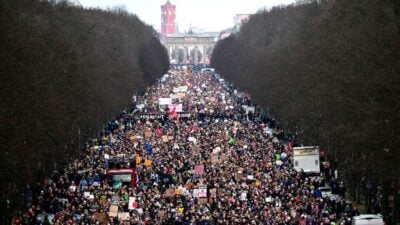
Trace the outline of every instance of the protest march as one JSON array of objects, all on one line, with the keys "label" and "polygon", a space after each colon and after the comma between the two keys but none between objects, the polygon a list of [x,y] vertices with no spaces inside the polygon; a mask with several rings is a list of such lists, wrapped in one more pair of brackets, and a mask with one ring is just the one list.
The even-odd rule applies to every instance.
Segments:
[{"label": "protest march", "polygon": [[[157,224],[207,225],[218,224],[286,224],[312,225],[351,224],[351,218],[359,213],[357,208],[345,199],[346,187],[328,168],[322,168],[321,173],[309,174],[293,169],[293,147],[298,145],[295,139],[287,135],[266,112],[252,102],[251,96],[228,82],[212,71],[186,71],[178,68],[170,70],[141,96],[134,96],[132,108],[122,112],[104,128],[99,137],[88,140],[79,157],[31,187],[32,196],[29,202],[29,210],[21,215],[13,224],[140,224],[144,225]],[[324,195],[320,187],[329,187],[334,195]]]}]

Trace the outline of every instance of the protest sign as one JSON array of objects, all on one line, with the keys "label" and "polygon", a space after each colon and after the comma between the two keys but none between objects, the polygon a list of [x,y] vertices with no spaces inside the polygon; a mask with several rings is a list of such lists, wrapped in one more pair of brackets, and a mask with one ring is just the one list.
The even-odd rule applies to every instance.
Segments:
[{"label": "protest sign", "polygon": [[170,111],[174,111],[178,113],[181,112],[183,112],[183,108],[182,104],[169,104],[168,107]]},{"label": "protest sign", "polygon": [[129,197],[128,209],[133,210],[131,209],[136,209],[138,207],[138,203],[136,201],[136,197]]},{"label": "protest sign", "polygon": [[83,194],[84,198],[89,198],[90,194],[90,192],[84,192],[84,196]]},{"label": "protest sign", "polygon": [[159,101],[159,105],[167,105],[172,104],[172,99],[170,98],[160,98],[158,99]]},{"label": "protest sign", "polygon": [[206,204],[207,202],[207,198],[198,198],[198,203],[201,204]]},{"label": "protest sign", "polygon": [[239,181],[243,178],[243,174],[241,170],[240,169],[237,173],[236,171],[235,178],[238,182]]},{"label": "protest sign", "polygon": [[193,189],[192,194],[194,198],[195,196],[195,198],[199,197],[199,189]]},{"label": "protest sign", "polygon": [[242,192],[240,196],[240,198],[242,201],[246,201],[247,199],[247,193],[246,192]]},{"label": "protest sign", "polygon": [[139,104],[135,106],[137,107],[135,108],[140,109],[142,109],[146,106],[143,104]]},{"label": "protest sign", "polygon": [[118,205],[111,205],[109,211],[109,216],[112,217],[117,217],[118,215]]},{"label": "protest sign", "polygon": [[187,92],[188,90],[188,86],[184,85],[186,86],[181,86],[173,88],[173,92],[175,93],[182,92]]},{"label": "protest sign", "polygon": [[119,196],[117,195],[115,195],[111,197],[111,204],[113,204],[118,205],[120,201],[119,198]]},{"label": "protest sign", "polygon": [[204,165],[196,165],[195,168],[195,172],[201,175],[204,174]]},{"label": "protest sign", "polygon": [[93,216],[94,220],[96,220],[100,222],[102,224],[106,224],[107,220],[107,216],[106,213],[94,213]]},{"label": "protest sign", "polygon": [[130,217],[129,212],[119,212],[118,215],[118,219],[124,221],[126,221],[130,219]]},{"label": "protest sign", "polygon": [[136,165],[142,164],[141,163],[141,157],[137,154],[136,153],[135,159]]},{"label": "protest sign", "polygon": [[144,163],[145,166],[151,166],[152,162],[151,160],[147,159],[146,159]]},{"label": "protest sign", "polygon": [[207,197],[207,189],[205,188],[200,188],[198,192],[198,197],[202,198],[203,197]]},{"label": "protest sign", "polygon": [[166,189],[165,194],[164,196],[167,197],[173,197],[175,193],[175,190],[172,188],[168,189]]},{"label": "protest sign", "polygon": [[212,188],[211,190],[210,188],[210,197],[215,198],[217,197],[217,189],[216,188]]},{"label": "protest sign", "polygon": [[145,131],[145,137],[147,138],[151,138],[152,136],[152,132],[150,130],[146,130],[148,131]]},{"label": "protest sign", "polygon": [[139,215],[142,215],[143,213],[143,209],[141,208],[137,208],[136,210]]},{"label": "protest sign", "polygon": [[175,189],[175,195],[182,195],[183,193],[182,189]]}]

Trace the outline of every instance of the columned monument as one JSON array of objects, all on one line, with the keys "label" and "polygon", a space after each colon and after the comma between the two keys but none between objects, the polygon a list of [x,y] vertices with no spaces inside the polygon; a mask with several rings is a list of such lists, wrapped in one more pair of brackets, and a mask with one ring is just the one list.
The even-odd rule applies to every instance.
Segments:
[{"label": "columned monument", "polygon": [[214,47],[219,38],[220,34],[219,32],[193,32],[192,28],[190,28],[189,32],[181,33],[176,29],[175,14],[176,6],[171,4],[172,3],[168,0],[165,5],[161,5],[161,42],[164,44],[168,51],[171,63],[174,64],[200,64],[198,63],[208,64]]},{"label": "columned monument", "polygon": [[189,63],[194,64],[200,64],[198,63],[208,64],[213,50],[218,38],[219,33],[201,33],[195,34],[191,30],[187,33],[183,34],[178,34],[168,35],[166,40],[165,47],[167,48],[171,63],[176,64],[185,64]]}]

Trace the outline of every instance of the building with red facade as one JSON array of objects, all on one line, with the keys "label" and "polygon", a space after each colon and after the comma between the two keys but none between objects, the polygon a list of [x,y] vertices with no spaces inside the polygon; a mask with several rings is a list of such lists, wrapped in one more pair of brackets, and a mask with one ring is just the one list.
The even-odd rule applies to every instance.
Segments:
[{"label": "building with red facade", "polygon": [[161,5],[161,40],[164,44],[167,36],[168,35],[177,33],[176,32],[176,21],[175,23],[176,15],[176,6],[172,4],[171,4],[169,0],[167,0],[167,2],[163,5]]}]

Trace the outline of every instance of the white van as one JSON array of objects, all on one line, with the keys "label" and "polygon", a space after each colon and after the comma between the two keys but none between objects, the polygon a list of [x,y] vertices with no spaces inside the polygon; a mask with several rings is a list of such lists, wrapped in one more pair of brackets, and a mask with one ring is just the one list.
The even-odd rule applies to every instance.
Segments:
[{"label": "white van", "polygon": [[293,150],[293,167],[297,172],[303,171],[308,174],[313,173],[319,174],[320,172],[319,150],[319,146],[310,146],[306,147],[294,147]]},{"label": "white van", "polygon": [[365,215],[361,215],[353,217],[352,221],[352,225],[384,225],[384,222],[382,216],[378,214],[379,215],[371,214],[363,214]]}]

